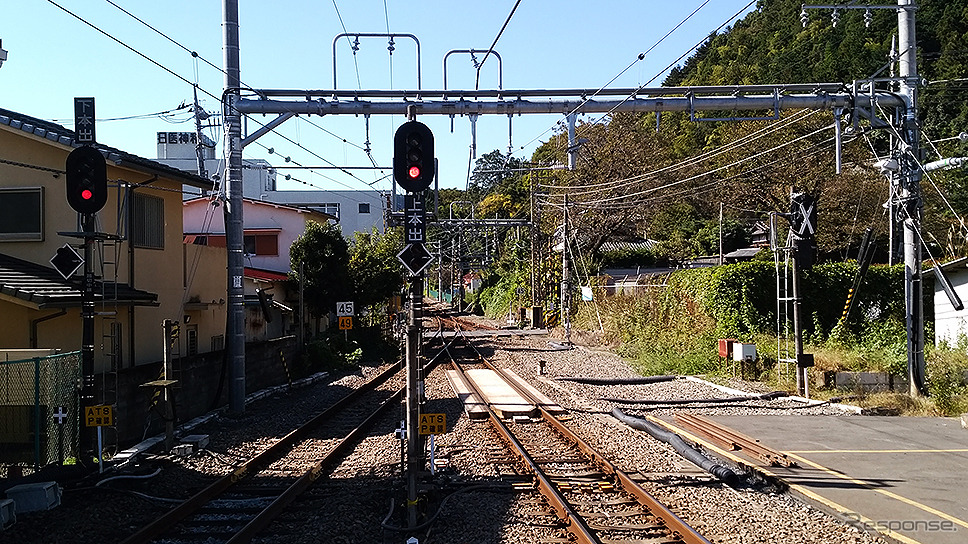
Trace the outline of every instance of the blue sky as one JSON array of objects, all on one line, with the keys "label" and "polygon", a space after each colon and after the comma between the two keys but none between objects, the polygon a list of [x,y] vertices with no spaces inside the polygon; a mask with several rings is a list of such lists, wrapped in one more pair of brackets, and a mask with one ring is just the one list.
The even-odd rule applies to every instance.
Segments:
[{"label": "blue sky", "polygon": [[[194,130],[188,113],[140,119],[108,120],[167,111],[192,100],[192,83],[198,82],[203,107],[212,113],[220,110],[217,98],[223,89],[223,74],[114,6],[112,1],[219,68],[222,64],[222,1],[177,0],[142,2],[119,0],[56,0],[57,3],[189,81],[183,81],[82,22],[46,0],[11,2],[0,19],[0,39],[10,58],[0,68],[0,107],[73,126],[73,96],[96,97],[98,141],[150,159],[156,157],[155,132]],[[600,88],[632,64],[610,87],[637,87],[658,76],[650,86],[661,84],[664,68],[747,5],[750,0],[685,0],[678,2],[651,0],[608,0],[596,3],[567,0],[522,0],[495,48],[503,59],[503,88],[510,89]],[[239,5],[242,82],[253,88],[328,89],[333,87],[333,39],[343,31],[414,34],[420,40],[422,85],[426,90],[443,88],[443,56],[452,49],[488,49],[516,1],[462,2],[435,0],[340,0],[255,2],[242,0]],[[355,59],[346,40],[337,43],[337,80],[340,89],[415,89],[417,53],[411,40],[396,40],[392,61],[384,38],[363,38]],[[371,164],[362,150],[368,135],[363,118],[348,116],[314,117],[286,122],[278,131],[337,165],[364,166]],[[434,131],[443,187],[465,187],[470,141],[469,119],[448,117],[424,116],[419,119]],[[286,170],[309,185],[280,179],[279,189],[390,189],[387,172],[356,171],[356,179],[330,170]],[[562,116],[534,115],[512,118],[510,144],[518,158],[528,158]],[[284,165],[280,155],[307,166],[324,164],[319,158],[273,134],[259,140],[278,153],[271,157],[259,144],[246,147],[245,156]],[[393,129],[404,121],[402,116],[383,116],[370,119],[369,139],[375,159],[382,167],[391,165]],[[485,116],[478,121],[478,153],[509,149],[509,125],[507,116]],[[447,63],[449,89],[473,89],[475,70],[468,55],[454,54]],[[492,56],[481,70],[480,89],[493,89],[498,85],[498,64]],[[634,60],[705,2],[705,6],[641,61]],[[221,143],[221,131],[207,131]]]}]

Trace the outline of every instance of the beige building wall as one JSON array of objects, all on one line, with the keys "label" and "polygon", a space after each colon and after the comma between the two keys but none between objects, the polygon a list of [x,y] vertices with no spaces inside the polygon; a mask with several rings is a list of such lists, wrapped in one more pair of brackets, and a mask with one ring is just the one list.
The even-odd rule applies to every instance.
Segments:
[{"label": "beige building wall", "polygon": [[[164,319],[181,321],[185,315],[184,262],[185,254],[183,246],[181,179],[107,162],[107,172],[109,192],[106,205],[97,215],[97,231],[113,234],[120,233],[122,191],[118,188],[119,182],[138,185],[136,192],[162,199],[164,210],[164,249],[132,248],[128,240],[104,243],[103,253],[96,256],[96,273],[109,281],[132,282],[134,288],[157,294],[158,307],[109,307],[98,305],[98,312],[117,312],[116,317],[122,328],[122,359],[125,366],[162,360],[164,346],[162,323]],[[48,267],[58,248],[66,244],[79,248],[81,240],[57,234],[80,231],[78,216],[67,204],[65,174],[42,170],[63,171],[71,147],[0,124],[0,148],[9,160],[31,165],[35,168],[0,163],[0,188],[43,188],[43,235],[40,241],[16,241],[0,240],[1,253]],[[21,349],[30,347],[31,321],[58,313],[59,309],[40,309],[26,301],[3,295],[0,299],[0,349]],[[79,308],[70,308],[66,315],[37,323],[37,347],[74,351],[81,347],[81,321]],[[103,366],[102,336],[106,330],[103,317],[95,320],[95,358],[99,366]],[[221,278],[224,298],[225,261],[223,256],[220,272],[206,275]],[[208,351],[208,341],[199,341],[201,351]],[[101,261],[116,263],[101,268]],[[224,316],[216,316],[224,329]]]}]

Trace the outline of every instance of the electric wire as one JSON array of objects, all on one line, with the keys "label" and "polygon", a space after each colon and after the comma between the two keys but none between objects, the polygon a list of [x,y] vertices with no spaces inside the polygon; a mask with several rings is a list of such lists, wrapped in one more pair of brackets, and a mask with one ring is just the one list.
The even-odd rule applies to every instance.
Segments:
[{"label": "electric wire", "polygon": [[346,40],[352,51],[359,90],[362,89],[358,60],[357,56],[357,52],[349,38],[348,32],[341,16],[336,0],[333,0],[333,4],[340,24],[344,32]]},{"label": "electric wire", "polygon": [[649,188],[629,194],[607,197],[584,203],[607,203],[642,195],[653,193],[667,188],[672,187],[722,171],[755,159],[816,135],[833,127],[833,123],[805,135],[793,139],[768,149],[716,168],[703,173],[691,176],[656,187]]},{"label": "electric wire", "polygon": [[516,1],[497,35],[488,49],[481,61],[476,67],[475,90],[479,90],[479,81],[481,69],[500,38],[507,27],[516,10],[520,4],[522,0],[516,0]]},{"label": "electric wire", "polygon": [[[698,42],[690,48],[679,57],[660,71],[646,82],[641,85],[634,91],[623,99],[610,110],[600,115],[598,119],[587,125],[583,130],[587,131],[588,126],[594,126],[610,116],[616,109],[631,99],[642,89],[646,87],[696,49],[708,40],[710,35],[718,32],[751,6],[756,3],[756,0],[751,0],[750,2],[725,21],[711,33]],[[694,14],[690,14],[686,19],[690,18]],[[660,42],[666,38],[664,36]]]},{"label": "electric wire", "polygon": [[[762,164],[728,177],[720,179],[716,179],[701,185],[684,188],[676,192],[663,194],[639,199],[632,201],[615,203],[607,206],[597,205],[591,206],[587,202],[579,201],[570,202],[570,206],[595,210],[620,210],[634,208],[665,198],[666,199],[681,196],[702,194],[716,188],[724,182],[743,177],[779,164],[784,165],[789,165],[800,159],[813,156],[826,150],[824,146],[834,142],[834,138],[832,137],[802,151],[799,156],[784,156]],[[552,199],[558,195],[544,194],[537,200],[541,204],[559,208],[562,206]],[[754,212],[756,210],[744,210]]]},{"label": "electric wire", "polygon": [[[958,221],[960,227],[964,235],[968,236],[968,229],[963,218],[958,213],[951,204],[945,195],[934,181],[934,177],[931,173],[924,170],[924,165],[916,155],[909,149],[904,151],[917,166],[928,180],[948,209]],[[893,124],[888,124],[889,128],[892,133],[898,140],[903,142],[905,140],[898,130]],[[878,109],[883,116],[887,117],[886,112],[884,112],[883,107],[878,104]]]},{"label": "electric wire", "polygon": [[[666,39],[696,14],[700,10],[708,4],[711,0],[706,0],[703,3],[670,30],[647,50],[641,53],[625,68],[589,97],[585,98],[581,103],[565,115],[566,118],[574,114],[583,106],[631,68],[633,66],[643,59]],[[522,150],[555,128],[560,123],[556,123],[520,147]]]},{"label": "electric wire", "polygon": [[[139,51],[78,15],[65,8],[53,0],[47,1],[112,40],[164,70],[178,79],[192,86],[192,82]],[[120,7],[111,0],[105,0],[110,4],[141,23],[190,54],[196,59],[201,58],[203,62],[225,74],[224,70],[204,58],[138,17]],[[221,102],[220,97],[204,89],[199,87],[207,95]],[[282,137],[291,143],[296,143],[273,128],[272,132]],[[324,131],[348,144],[348,140],[328,131]],[[266,126],[251,116],[246,117],[263,127]],[[361,182],[367,183],[351,174],[344,172]],[[295,144],[302,149],[308,151],[303,145]],[[337,181],[326,176],[321,176],[335,182]],[[353,189],[345,184],[337,182],[346,187]],[[268,150],[262,143],[258,144]],[[320,129],[315,123],[310,123]]]},{"label": "electric wire", "polygon": [[[664,73],[711,38],[707,36],[684,53],[678,58],[660,71],[647,82],[639,86],[637,90],[641,90],[653,82]],[[610,110],[601,115],[598,119],[590,124],[592,126],[609,117],[616,109],[635,96],[637,91],[627,96],[617,104]],[[724,27],[730,23],[744,11],[757,2],[757,0],[751,0],[748,4],[735,13],[732,17],[722,23],[713,33],[717,33]]]},{"label": "electric wire", "polygon": [[[629,177],[596,184],[574,185],[542,184],[538,185],[543,188],[554,189],[567,189],[570,194],[577,195],[592,194],[598,192],[609,191],[617,187],[623,187],[632,182],[641,181],[653,177],[664,172],[675,171],[718,156],[736,148],[743,146],[780,130],[791,124],[805,119],[817,113],[819,110],[803,110],[777,123],[772,123],[752,133],[713,149],[671,165],[666,166],[644,173]],[[587,191],[577,191],[573,189],[590,189]]]}]

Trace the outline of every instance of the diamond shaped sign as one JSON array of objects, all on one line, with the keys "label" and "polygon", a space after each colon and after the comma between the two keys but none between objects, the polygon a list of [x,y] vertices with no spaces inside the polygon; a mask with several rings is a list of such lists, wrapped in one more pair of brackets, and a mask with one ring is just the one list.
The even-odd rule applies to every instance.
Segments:
[{"label": "diamond shaped sign", "polygon": [[55,254],[50,260],[51,263],[64,279],[66,280],[73,276],[76,272],[84,263],[84,259],[68,244],[57,249]]},{"label": "diamond shaped sign", "polygon": [[434,260],[434,256],[429,252],[424,244],[416,243],[405,246],[397,255],[398,260],[406,267],[410,274],[414,276],[419,274]]}]

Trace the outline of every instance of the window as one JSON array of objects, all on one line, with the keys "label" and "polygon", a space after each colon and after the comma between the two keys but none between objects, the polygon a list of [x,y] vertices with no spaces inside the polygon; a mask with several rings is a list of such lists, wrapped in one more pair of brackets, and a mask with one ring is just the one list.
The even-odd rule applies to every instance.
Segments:
[{"label": "window", "polygon": [[197,325],[191,325],[186,329],[187,337],[187,356],[196,355],[198,352],[198,334]]},{"label": "window", "polygon": [[339,219],[340,215],[340,207],[339,203],[324,203],[314,208],[319,211],[326,214],[331,215]]},{"label": "window", "polygon": [[43,187],[21,188],[0,189],[0,241],[42,241],[44,237],[43,226],[44,222],[43,213]]},{"label": "window", "polygon": [[164,249],[164,228],[165,224],[164,215],[164,202],[162,198],[135,193],[132,196],[132,221],[130,227],[130,235],[132,243],[135,247],[158,249]]},{"label": "window", "polygon": [[370,212],[370,204],[368,203],[359,203],[359,213],[362,214],[369,214]]},{"label": "window", "polygon": [[211,337],[211,351],[219,351],[224,349],[224,335],[216,335]]},{"label": "window", "polygon": [[258,234],[256,235],[244,235],[244,253],[249,255],[268,256],[274,256],[278,255],[278,234]]}]

